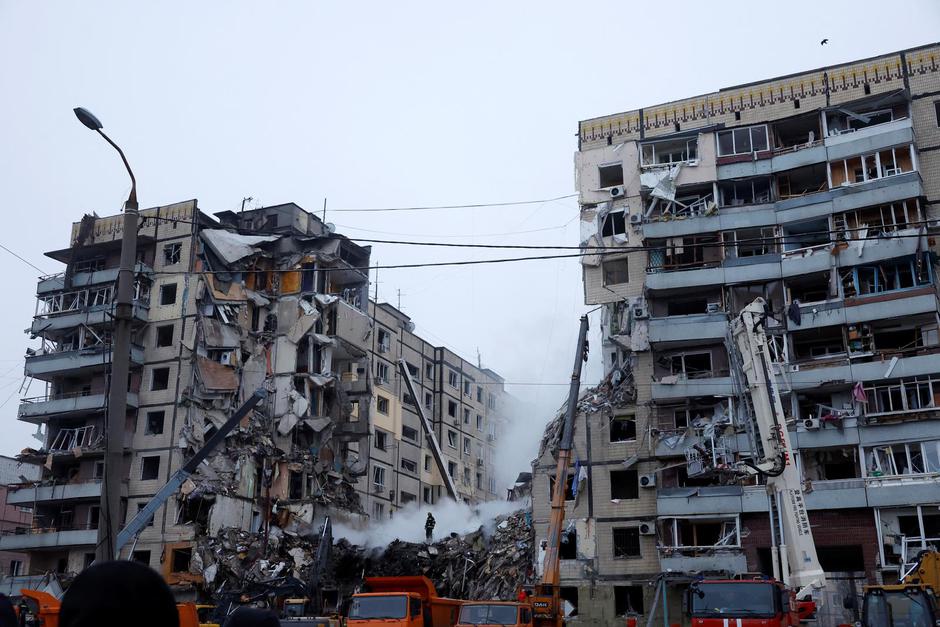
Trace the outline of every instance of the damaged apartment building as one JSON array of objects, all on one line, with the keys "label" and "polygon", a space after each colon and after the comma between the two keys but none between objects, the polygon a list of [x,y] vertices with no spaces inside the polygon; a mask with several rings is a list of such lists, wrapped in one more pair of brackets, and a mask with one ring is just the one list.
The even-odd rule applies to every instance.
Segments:
[{"label": "damaged apartment building", "polygon": [[[605,389],[584,395],[576,433],[575,457],[579,462],[571,503],[569,559],[563,562],[562,583],[580,607],[579,620],[596,624],[629,613],[662,618],[662,588],[670,618],[680,615],[684,586],[696,576],[761,572],[772,576],[770,519],[766,489],[726,471],[751,453],[740,388],[735,385],[736,353],[728,350],[729,321],[758,296],[766,299],[774,365],[822,567],[830,575],[819,624],[852,621],[842,613],[842,594],[865,583],[892,582],[919,551],[940,544],[940,352],[936,242],[940,174],[940,45],[930,45],[581,122],[576,163],[582,230],[583,276],[585,303],[601,306]],[[554,466],[549,454],[539,458],[532,490],[545,503]],[[536,505],[535,525],[544,524],[549,509]]]},{"label": "damaged apartment building", "polygon": [[[411,500],[433,501],[441,495],[441,473],[426,461],[426,436],[412,418],[395,369],[399,355],[415,367],[436,411],[452,397],[461,408],[473,406],[473,420],[451,427],[473,435],[472,456],[454,446],[455,476],[483,456],[477,443],[494,444],[501,379],[415,337],[407,317],[386,305],[373,306],[368,294],[370,249],[334,233],[332,227],[293,203],[208,216],[192,201],[141,211],[135,274],[135,298],[122,491],[123,519],[129,521],[184,462],[260,387],[268,397],[250,412],[177,494],[163,505],[124,555],[151,565],[182,593],[200,585],[207,562],[199,543],[232,528],[268,534],[275,527],[307,534],[327,516],[353,524],[367,524],[371,515],[386,516]],[[46,255],[66,265],[63,273],[39,279],[36,313],[28,332],[38,345],[27,353],[25,369],[35,391],[21,402],[18,419],[35,424],[44,446],[23,451],[19,459],[43,465],[42,479],[10,487],[9,503],[32,507],[33,520],[28,532],[0,537],[0,550],[30,553],[30,574],[79,572],[94,559],[102,482],[113,301],[122,234],[122,216],[88,216],[73,225],[69,246]],[[494,498],[491,468],[481,463],[466,478],[462,498],[473,501]],[[437,437],[450,437],[437,416]]]}]

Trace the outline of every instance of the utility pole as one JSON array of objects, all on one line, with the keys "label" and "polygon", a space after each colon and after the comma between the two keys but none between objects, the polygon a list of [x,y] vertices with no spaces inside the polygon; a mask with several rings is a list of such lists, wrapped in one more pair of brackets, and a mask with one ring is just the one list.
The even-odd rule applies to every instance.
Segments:
[{"label": "utility pole", "polygon": [[134,292],[134,270],[136,262],[137,235],[139,211],[136,190],[136,180],[122,149],[102,131],[103,125],[93,114],[82,108],[77,108],[73,111],[84,126],[97,132],[118,152],[131,179],[132,186],[124,208],[120,261],[117,283],[117,293],[114,305],[114,326],[111,351],[111,367],[106,425],[106,442],[104,476],[100,504],[99,520],[95,558],[96,563],[116,559],[115,550],[118,533],[121,526],[121,486],[124,476],[123,454],[127,407],[127,400]]}]

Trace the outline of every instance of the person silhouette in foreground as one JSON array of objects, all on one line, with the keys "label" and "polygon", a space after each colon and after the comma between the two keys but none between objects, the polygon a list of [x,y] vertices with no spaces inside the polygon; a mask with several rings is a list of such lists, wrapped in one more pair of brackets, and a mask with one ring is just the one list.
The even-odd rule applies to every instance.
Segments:
[{"label": "person silhouette in foreground", "polygon": [[64,595],[59,614],[59,627],[179,627],[179,615],[173,595],[162,577],[150,567],[135,561],[113,561],[93,565],[77,576]]},{"label": "person silhouette in foreground", "polygon": [[245,607],[239,607],[227,617],[222,627],[280,627],[280,622],[276,615],[271,610]]},{"label": "person silhouette in foreground", "polygon": [[12,603],[6,595],[0,593],[0,627],[18,627],[19,623]]}]

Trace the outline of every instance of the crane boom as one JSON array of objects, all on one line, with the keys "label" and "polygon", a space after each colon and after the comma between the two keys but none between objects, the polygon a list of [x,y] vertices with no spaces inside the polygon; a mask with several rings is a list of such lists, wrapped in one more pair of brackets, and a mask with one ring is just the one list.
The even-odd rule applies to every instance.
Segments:
[{"label": "crane boom", "polygon": [[543,562],[543,574],[536,596],[532,599],[534,622],[535,626],[563,625],[563,613],[561,609],[559,585],[560,581],[559,564],[560,540],[565,514],[565,494],[572,447],[574,419],[579,395],[582,365],[587,358],[588,350],[587,336],[588,328],[588,318],[585,314],[580,320],[578,340],[567,404],[558,451],[554,488],[552,492],[551,511],[545,554]]},{"label": "crane boom", "polygon": [[782,531],[779,551],[782,579],[791,587],[799,590],[798,597],[809,588],[820,588],[825,585],[825,576],[818,559],[805,502],[800,474],[793,462],[793,455],[777,382],[773,373],[767,335],[763,327],[766,316],[766,304],[763,298],[758,298],[742,310],[741,314],[732,321],[732,336],[740,354],[746,387],[753,406],[753,418],[757,427],[758,442],[757,463],[749,464],[750,470],[766,475],[768,492],[779,513]]}]

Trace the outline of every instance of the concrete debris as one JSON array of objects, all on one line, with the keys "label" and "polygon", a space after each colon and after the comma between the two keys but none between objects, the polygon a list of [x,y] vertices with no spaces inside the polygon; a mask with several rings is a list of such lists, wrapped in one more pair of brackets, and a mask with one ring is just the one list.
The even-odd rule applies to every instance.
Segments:
[{"label": "concrete debris", "polygon": [[315,576],[322,589],[336,590],[341,598],[349,597],[362,583],[363,577],[422,575],[430,577],[440,595],[477,600],[514,600],[520,586],[535,583],[533,531],[528,513],[522,510],[497,519],[491,528],[483,528],[463,536],[455,534],[432,544],[394,541],[384,549],[367,549],[339,539],[332,547],[332,558],[322,572],[313,573],[320,535],[316,526],[289,524],[282,528],[272,524],[268,534],[229,527],[199,542],[196,549],[201,557],[205,593],[218,599],[227,594],[266,585],[280,577],[292,577],[305,583]]},{"label": "concrete debris", "polygon": [[256,245],[278,241],[281,236],[257,236],[243,235],[220,229],[204,229],[199,233],[207,245],[222,261],[228,264],[232,264],[244,258],[262,251]]}]

